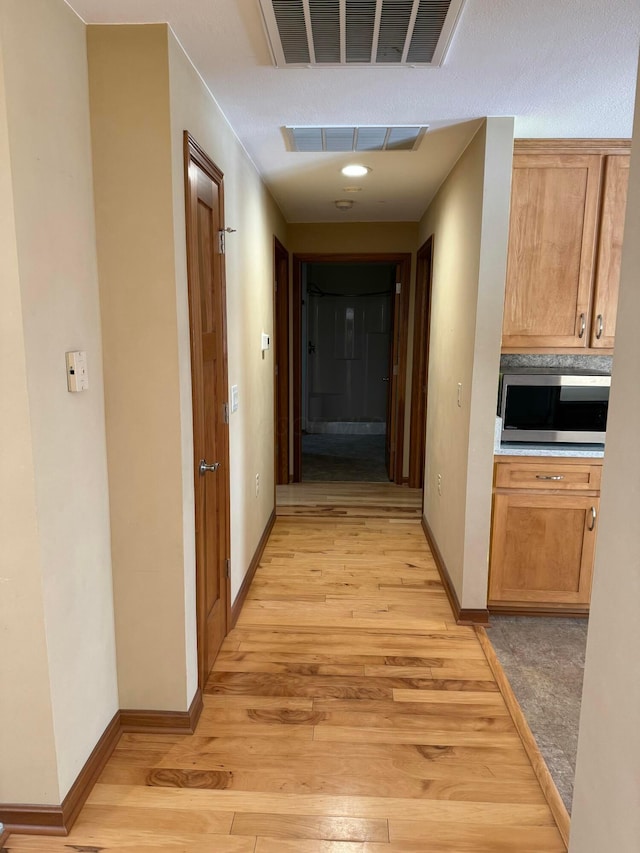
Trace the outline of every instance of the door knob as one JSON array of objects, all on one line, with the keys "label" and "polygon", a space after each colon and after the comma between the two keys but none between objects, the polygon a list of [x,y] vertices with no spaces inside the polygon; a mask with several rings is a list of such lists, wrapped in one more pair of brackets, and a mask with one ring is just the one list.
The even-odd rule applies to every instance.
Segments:
[{"label": "door knob", "polygon": [[214,472],[218,470],[220,466],[220,462],[216,462],[209,464],[203,459],[199,464],[199,474],[203,475],[208,472]]}]

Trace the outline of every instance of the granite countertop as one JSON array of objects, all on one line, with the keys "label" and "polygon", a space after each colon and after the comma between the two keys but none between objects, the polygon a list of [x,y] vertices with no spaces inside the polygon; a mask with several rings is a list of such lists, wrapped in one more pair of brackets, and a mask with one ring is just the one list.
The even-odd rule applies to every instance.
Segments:
[{"label": "granite countertop", "polygon": [[502,422],[501,418],[497,416],[496,421],[494,451],[494,455],[517,456],[565,457],[592,458],[602,458],[604,454],[604,445],[592,444],[555,444],[525,443],[521,442],[513,443],[507,443],[501,442]]}]

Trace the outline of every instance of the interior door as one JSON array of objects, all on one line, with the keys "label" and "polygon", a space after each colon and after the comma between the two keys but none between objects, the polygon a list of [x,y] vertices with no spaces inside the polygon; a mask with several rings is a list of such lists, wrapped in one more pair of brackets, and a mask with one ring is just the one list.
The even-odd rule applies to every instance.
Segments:
[{"label": "interior door", "polygon": [[229,489],[226,340],[226,305],[224,281],[224,256],[220,238],[224,233],[223,176],[192,139],[187,136],[187,226],[192,365],[194,440],[197,601],[199,684],[204,685],[228,628],[229,600],[227,569],[229,554]]}]

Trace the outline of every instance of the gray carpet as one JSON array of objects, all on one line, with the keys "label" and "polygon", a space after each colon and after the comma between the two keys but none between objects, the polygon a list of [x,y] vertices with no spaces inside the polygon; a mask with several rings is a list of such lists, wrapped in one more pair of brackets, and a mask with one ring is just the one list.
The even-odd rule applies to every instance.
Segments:
[{"label": "gray carpet", "polygon": [[572,800],[588,621],[582,618],[492,616],[489,637],[565,804],[570,813]]},{"label": "gray carpet", "polygon": [[315,481],[389,482],[385,464],[385,445],[386,437],[382,435],[351,435],[307,434],[302,436],[302,482]]}]

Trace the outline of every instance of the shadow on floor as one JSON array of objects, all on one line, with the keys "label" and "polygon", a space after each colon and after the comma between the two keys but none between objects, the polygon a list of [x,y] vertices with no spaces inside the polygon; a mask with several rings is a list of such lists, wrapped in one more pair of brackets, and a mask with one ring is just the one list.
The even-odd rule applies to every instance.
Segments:
[{"label": "shadow on floor", "polygon": [[302,482],[318,481],[385,482],[389,482],[385,464],[385,449],[386,435],[349,435],[307,434],[302,436]]}]

